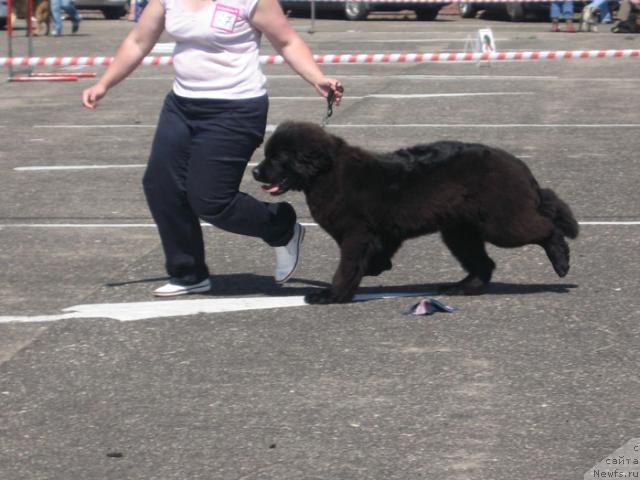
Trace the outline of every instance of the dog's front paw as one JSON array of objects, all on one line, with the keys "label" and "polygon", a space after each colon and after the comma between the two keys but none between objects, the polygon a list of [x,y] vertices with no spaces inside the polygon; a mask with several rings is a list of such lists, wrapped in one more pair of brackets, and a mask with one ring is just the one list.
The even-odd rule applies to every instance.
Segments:
[{"label": "dog's front paw", "polygon": [[335,303],[335,300],[333,296],[331,288],[327,288],[305,295],[304,299],[306,303],[311,304],[326,304]]},{"label": "dog's front paw", "polygon": [[305,295],[304,299],[306,303],[311,304],[322,304],[345,303],[350,303],[353,299],[353,293],[336,294],[334,289],[328,288],[316,292]]}]

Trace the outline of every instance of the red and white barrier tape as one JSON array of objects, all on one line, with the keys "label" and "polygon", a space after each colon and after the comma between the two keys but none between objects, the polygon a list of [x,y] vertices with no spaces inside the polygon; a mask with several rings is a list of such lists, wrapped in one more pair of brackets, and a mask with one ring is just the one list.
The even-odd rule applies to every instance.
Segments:
[{"label": "red and white barrier tape", "polygon": [[[466,53],[406,53],[378,54],[341,54],[315,55],[316,62],[320,64],[366,64],[389,63],[426,63],[449,62],[481,61],[540,60],[565,59],[608,58],[640,57],[640,49],[630,50],[552,51],[495,52],[491,53],[470,52]],[[280,64],[285,63],[283,58],[278,55],[261,58],[263,64]]]},{"label": "red and white barrier tape", "polygon": [[[364,54],[337,54],[315,55],[315,59],[318,64],[368,64],[391,63],[426,63],[480,61],[525,61],[571,59],[622,58],[640,57],[640,49],[628,49],[624,50],[587,50],[565,51],[523,51],[480,53],[408,53]],[[114,57],[0,57],[0,67],[5,66],[105,66],[111,64]],[[172,56],[151,56],[143,58],[142,65],[172,65]],[[278,65],[286,63],[283,57],[275,55],[260,56],[261,64]]]}]

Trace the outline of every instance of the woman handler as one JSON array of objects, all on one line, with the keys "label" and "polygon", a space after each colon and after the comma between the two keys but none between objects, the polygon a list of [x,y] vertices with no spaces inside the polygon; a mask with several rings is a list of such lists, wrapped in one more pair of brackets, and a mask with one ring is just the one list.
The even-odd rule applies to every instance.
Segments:
[{"label": "woman handler", "polygon": [[209,271],[205,261],[200,219],[227,231],[261,238],[276,250],[275,280],[282,284],[290,278],[296,267],[305,229],[296,220],[296,214],[291,204],[262,202],[238,190],[246,165],[263,138],[266,125],[268,99],[259,60],[261,33],[265,34],[269,41],[293,69],[323,97],[333,90],[338,105],[342,96],[339,82],[324,75],[316,64],[308,47],[288,23],[277,0],[150,0],[139,21],[121,44],[114,60],[96,84],[83,91],[82,100],[85,107],[93,109],[109,89],[127,77],[150,51],[165,28],[176,42],[173,60],[175,77],[172,91],[166,96],[157,126],[143,185],[150,210],[158,227],[165,255],[169,282],[154,291],[155,296],[172,296],[211,290]]}]

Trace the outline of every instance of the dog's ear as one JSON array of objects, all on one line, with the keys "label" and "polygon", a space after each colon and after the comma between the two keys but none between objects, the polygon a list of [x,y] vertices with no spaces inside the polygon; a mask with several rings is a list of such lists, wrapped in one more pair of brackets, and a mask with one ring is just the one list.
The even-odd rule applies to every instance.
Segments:
[{"label": "dog's ear", "polygon": [[334,164],[340,157],[339,151],[346,143],[342,138],[328,133],[324,130],[314,125],[314,130],[309,132],[305,137],[304,142],[304,147],[299,150],[301,157],[301,163],[305,164],[309,170],[310,174],[314,175],[330,169],[334,166]]},{"label": "dog's ear", "polygon": [[285,122],[279,126],[274,135],[277,139],[277,149],[281,151],[288,151],[293,158],[295,165],[295,170],[304,177],[310,178],[325,170],[331,168],[335,154],[336,142],[342,140],[329,134],[318,125],[307,122]]},{"label": "dog's ear", "polygon": [[295,155],[296,157],[295,162],[297,171],[306,178],[310,178],[322,172],[330,169],[333,163],[333,158],[332,151],[327,142],[320,143],[318,142],[308,142],[301,148],[296,150]]}]

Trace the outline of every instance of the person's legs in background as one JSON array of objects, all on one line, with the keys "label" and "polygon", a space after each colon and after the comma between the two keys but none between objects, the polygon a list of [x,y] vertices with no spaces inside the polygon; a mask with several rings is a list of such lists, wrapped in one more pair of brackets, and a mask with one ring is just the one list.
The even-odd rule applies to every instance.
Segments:
[{"label": "person's legs in background", "polygon": [[62,4],[61,6],[64,11],[68,14],[70,19],[72,23],[72,33],[76,33],[78,31],[81,18],[75,6],[74,0],[62,0]]},{"label": "person's legs in background", "polygon": [[612,17],[611,12],[609,6],[608,0],[594,0],[583,8],[586,13],[586,16],[589,17],[594,14],[595,11],[599,11],[599,19],[601,23],[612,23]]},{"label": "person's legs in background", "polygon": [[550,15],[552,22],[551,32],[559,32],[559,20],[561,16],[565,19],[566,27],[566,32],[574,33],[575,29],[573,25],[573,1],[564,1],[561,6],[560,2],[552,2],[550,5]]},{"label": "person's legs in background", "polygon": [[62,0],[50,0],[50,5],[51,15],[53,22],[53,29],[51,33],[53,36],[57,36],[61,35],[62,31]]},{"label": "person's legs in background", "polygon": [[575,29],[573,23],[573,11],[574,13],[573,4],[573,0],[568,0],[563,2],[562,8],[564,19],[565,17],[566,32],[570,33],[574,33]]},{"label": "person's legs in background", "polygon": [[53,21],[53,28],[52,35],[57,36],[61,35],[63,30],[62,13],[63,11],[67,13],[72,23],[72,33],[77,33],[81,19],[81,18],[75,6],[74,0],[50,0],[50,8]]}]

